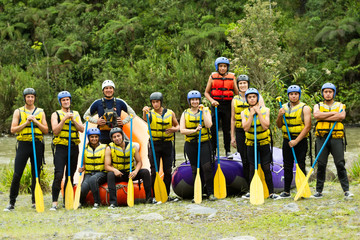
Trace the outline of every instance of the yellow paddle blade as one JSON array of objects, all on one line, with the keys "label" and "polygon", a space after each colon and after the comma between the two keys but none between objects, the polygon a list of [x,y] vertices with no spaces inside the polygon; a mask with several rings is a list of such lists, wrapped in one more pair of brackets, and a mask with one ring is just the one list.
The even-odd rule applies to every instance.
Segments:
[{"label": "yellow paddle blade", "polygon": [[[305,175],[304,174],[298,165],[297,163],[296,165],[296,169],[295,182],[297,190],[298,191],[302,184],[305,179]],[[309,186],[307,182],[305,188],[305,189],[301,197],[308,198],[311,196],[311,191]]]},{"label": "yellow paddle blade", "polygon": [[314,169],[312,168],[311,168],[305,179],[303,181],[300,188],[299,188],[297,193],[294,199],[296,201],[302,196],[304,191],[305,191],[306,185],[308,185],[308,181],[310,176],[312,173]]},{"label": "yellow paddle blade", "polygon": [[197,172],[194,184],[194,199],[195,203],[200,204],[202,201],[202,186],[201,181],[199,168],[197,168]]},{"label": "yellow paddle blade", "polygon": [[220,166],[220,164],[218,164],[217,170],[214,179],[214,196],[219,199],[221,199],[226,198],[227,194],[226,184],[226,180]]},{"label": "yellow paddle blade", "polygon": [[65,191],[65,208],[66,210],[70,210],[74,208],[73,206],[74,202],[74,196],[73,187],[72,185],[70,176],[68,176],[68,180],[67,185]]},{"label": "yellow paddle blade", "polygon": [[259,205],[264,203],[264,192],[261,180],[257,170],[255,170],[255,173],[251,182],[250,187],[250,203],[254,205]]},{"label": "yellow paddle blade", "polygon": [[263,171],[261,167],[261,164],[258,164],[258,171],[263,187],[264,195],[264,199],[267,199],[269,197],[269,193],[267,185],[265,180],[265,176]]},{"label": "yellow paddle blade", "polygon": [[39,183],[38,177],[37,179],[36,177],[35,194],[35,199],[36,211],[39,212],[44,212],[44,206],[43,193]]},{"label": "yellow paddle blade", "polygon": [[168,196],[165,184],[161,178],[158,172],[156,172],[156,176],[154,184],[154,192],[156,201],[159,202],[165,203],[168,199]]},{"label": "yellow paddle blade", "polygon": [[80,201],[81,190],[81,186],[83,178],[83,173],[80,177],[79,175],[79,179],[75,193],[74,201],[74,205],[73,206],[74,210],[78,209]]},{"label": "yellow paddle blade", "polygon": [[131,178],[129,178],[128,186],[127,191],[127,203],[129,207],[133,207],[134,205],[134,189],[133,182]]}]

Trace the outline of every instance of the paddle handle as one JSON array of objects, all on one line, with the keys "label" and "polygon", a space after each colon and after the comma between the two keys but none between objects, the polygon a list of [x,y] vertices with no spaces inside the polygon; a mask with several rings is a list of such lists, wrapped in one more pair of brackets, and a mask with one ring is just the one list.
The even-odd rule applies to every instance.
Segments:
[{"label": "paddle handle", "polygon": [[33,150],[34,160],[35,176],[37,178],[38,178],[37,163],[37,158],[36,154],[35,141],[34,130],[33,123],[31,120],[31,126],[32,142]]},{"label": "paddle handle", "polygon": [[133,131],[133,116],[131,113],[130,118],[130,166],[129,173],[133,172],[132,171],[132,161],[133,155],[132,157],[133,153],[132,155],[132,149],[133,135],[132,137],[133,133],[132,135]]},{"label": "paddle handle", "polygon": [[255,170],[259,169],[258,168],[257,163],[257,117],[255,113],[254,116],[254,152],[255,166]]},{"label": "paddle handle", "polygon": [[156,172],[158,172],[157,160],[156,157],[155,150],[153,142],[152,134],[150,125],[149,114],[150,114],[149,111],[146,115],[147,118],[148,128],[150,138],[151,148],[153,155],[154,163]]},{"label": "paddle handle", "polygon": [[[201,146],[201,131],[202,129],[199,130],[198,143],[198,150],[197,163],[197,167],[199,170],[200,166],[200,156],[201,148],[200,150]],[[203,112],[201,108],[200,111],[200,117],[199,124],[202,125],[202,116]]]},{"label": "paddle handle", "polygon": [[[86,139],[87,135],[88,123],[88,117],[86,120],[85,126],[85,130],[83,144],[82,154],[81,161],[81,168],[83,167],[84,155],[85,151]],[[80,177],[82,174],[82,172],[80,172]]]},{"label": "paddle handle", "polygon": [[217,106],[215,106],[215,113],[216,125],[216,129],[217,145],[217,159],[219,165],[220,163],[219,148],[219,140],[218,125],[218,113]]},{"label": "paddle handle", "polygon": [[[287,122],[284,114],[283,117],[283,118],[286,128],[289,140],[290,141],[291,141],[291,137]],[[291,149],[293,154],[294,160],[296,164],[298,163],[297,160],[294,148],[292,146]],[[281,97],[277,97],[279,98],[275,98],[279,101],[280,108],[282,108]]]},{"label": "paddle handle", "polygon": [[[315,160],[312,166],[312,168],[314,168],[317,161],[319,157],[327,143],[330,138],[335,127],[338,121],[335,121],[330,131],[329,132],[327,137],[320,150],[317,155]],[[344,110],[342,109],[341,109],[340,113]]]},{"label": "paddle handle", "polygon": [[67,165],[68,173],[69,178],[71,174],[70,171],[70,167],[71,151],[71,127],[72,123],[70,119],[69,124],[69,129],[68,144],[68,167]]}]

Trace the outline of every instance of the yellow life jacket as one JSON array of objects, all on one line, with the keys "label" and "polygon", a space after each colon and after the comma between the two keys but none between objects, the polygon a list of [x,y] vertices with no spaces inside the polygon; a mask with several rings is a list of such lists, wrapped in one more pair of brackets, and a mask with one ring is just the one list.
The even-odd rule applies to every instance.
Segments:
[{"label": "yellow life jacket", "polygon": [[152,110],[150,111],[151,117],[151,121],[150,126],[152,134],[153,140],[156,141],[170,141],[174,140],[174,133],[168,134],[165,133],[166,129],[171,128],[172,126],[172,117],[173,111],[168,109],[167,109],[166,113],[162,115],[159,114],[154,111],[156,110]]},{"label": "yellow life jacket", "polygon": [[[130,168],[130,145],[128,142],[124,150],[119,146],[112,142],[109,144],[110,150],[111,148],[112,165],[117,169],[124,172],[129,172]],[[134,160],[134,158],[136,150],[136,144],[132,144],[132,156]],[[135,163],[133,159],[132,164],[132,171],[136,170],[135,169]]]},{"label": "yellow life jacket", "polygon": [[[270,138],[270,129],[264,130],[261,125],[258,116],[256,121],[257,127],[257,139],[258,145],[263,145],[270,144],[271,139]],[[251,127],[248,132],[245,132],[246,141],[245,142],[247,146],[254,146],[254,121],[251,123]],[[250,115],[250,113],[249,108],[248,108],[244,110],[244,115],[247,121]],[[260,109],[262,115],[265,119],[266,115],[266,108],[261,107]]]},{"label": "yellow life jacket", "polygon": [[[327,133],[329,133],[332,127],[333,127],[334,121],[329,121],[319,120],[316,122],[315,129],[315,135],[318,136],[324,137]],[[330,106],[329,106],[323,102],[319,102],[319,110],[322,112],[340,112],[340,108],[341,104],[340,102],[335,102]],[[341,122],[337,122],[337,123],[332,133],[332,138],[343,138],[344,136],[344,126]],[[345,111],[346,107],[343,103],[343,111]]]},{"label": "yellow life jacket", "polygon": [[[54,136],[53,141],[54,145],[60,144],[63,145],[67,146],[68,145],[69,131],[69,120],[71,119],[67,119],[65,122],[61,131],[59,134]],[[75,126],[72,122],[71,131],[71,142],[72,142],[77,145],[80,143],[79,134],[75,127]],[[61,110],[57,110],[56,112],[58,116],[58,120],[60,124],[66,113]],[[73,111],[73,115],[75,116],[75,121],[79,122],[80,120],[80,116],[78,112],[77,111]]]},{"label": "yellow life jacket", "polygon": [[[190,108],[189,108],[184,111],[185,123],[185,127],[188,129],[196,129],[200,122],[200,110],[198,113],[194,114],[191,110]],[[204,122],[203,119],[203,115],[202,117],[202,123],[201,138],[201,142],[207,141],[211,139],[211,136],[208,128],[205,128]],[[197,143],[198,139],[199,134],[200,133],[196,132],[188,135],[185,135],[185,141],[190,142],[196,140]],[[209,107],[204,107],[203,112],[208,111],[210,111]]]},{"label": "yellow life jacket", "polygon": [[250,106],[249,105],[246,101],[247,100],[243,99],[241,95],[237,95],[233,98],[234,100],[235,118],[235,127],[238,128],[242,128],[242,125],[241,112]]},{"label": "yellow life jacket", "polygon": [[[34,115],[36,119],[40,122],[42,122],[43,114],[43,109],[39,108],[34,108],[36,109],[32,112],[28,111],[25,107],[21,107],[19,108],[20,116],[19,125],[20,125],[26,122],[28,116],[30,115]],[[19,132],[17,133],[17,137],[16,137],[18,141],[32,141],[31,123],[29,123],[26,127]],[[39,127],[35,124],[33,124],[34,130],[34,137],[41,141],[43,140],[43,134]]]},{"label": "yellow life jacket", "polygon": [[[283,107],[285,111],[285,116],[287,123],[292,139],[295,139],[301,132],[304,128],[305,127],[304,122],[303,108],[307,105],[306,104],[301,102],[291,109],[290,104],[290,103],[283,105]],[[288,137],[287,130],[283,119],[283,123],[284,125],[282,126],[283,136],[284,138],[288,139]],[[308,137],[309,133],[305,136]]]},{"label": "yellow life jacket", "polygon": [[85,173],[97,172],[104,171],[105,150],[107,145],[105,144],[101,144],[97,146],[95,150],[88,144],[85,149],[84,162],[85,169]]}]

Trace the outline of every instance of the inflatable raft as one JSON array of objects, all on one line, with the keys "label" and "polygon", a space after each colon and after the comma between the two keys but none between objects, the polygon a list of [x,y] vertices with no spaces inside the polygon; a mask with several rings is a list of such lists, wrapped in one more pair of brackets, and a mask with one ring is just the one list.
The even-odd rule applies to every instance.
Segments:
[{"label": "inflatable raft", "polygon": [[[228,196],[244,193],[248,191],[248,187],[246,182],[244,178],[243,170],[243,166],[241,160],[240,154],[238,152],[232,156],[232,160],[225,157],[220,157],[220,165],[223,172],[226,180],[227,192]],[[174,192],[180,197],[187,199],[193,198],[194,188],[193,189],[194,180],[193,182],[191,167],[189,162],[184,162],[177,167],[174,172],[172,178],[172,187]],[[279,192],[283,191],[284,185],[284,174],[283,165],[282,150],[278,148],[273,148],[273,166],[272,173],[274,188],[274,192]],[[217,160],[213,165],[213,172],[215,176],[217,168]],[[292,184],[292,187],[295,187],[294,177]],[[296,171],[294,163],[294,176]]]}]

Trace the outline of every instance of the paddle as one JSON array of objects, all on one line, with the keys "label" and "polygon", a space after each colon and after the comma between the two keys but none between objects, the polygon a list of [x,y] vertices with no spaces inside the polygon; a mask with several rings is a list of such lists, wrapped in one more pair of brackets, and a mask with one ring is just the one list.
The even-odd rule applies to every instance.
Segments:
[{"label": "paddle", "polygon": [[269,196],[269,191],[265,180],[265,176],[263,171],[261,167],[260,153],[258,150],[258,168],[259,174],[263,187],[264,195],[264,199],[268,198]]},{"label": "paddle", "polygon": [[[296,166],[295,182],[297,190],[298,193],[300,188],[305,179],[305,176],[303,172],[299,166],[297,160],[294,148],[292,146],[291,148],[292,152]],[[307,182],[306,181],[305,190],[301,197],[303,197],[307,198],[311,196],[311,191],[309,186]],[[285,115],[283,115],[283,119],[285,124],[289,140],[290,141],[291,141],[291,137]],[[282,107],[281,97],[277,97],[276,100],[278,100],[280,107],[281,109]]]},{"label": "paddle", "polygon": [[156,173],[156,175],[154,185],[154,192],[156,201],[159,202],[165,203],[168,199],[168,196],[165,184],[159,174],[158,169],[157,162],[154,145],[153,143],[152,134],[151,130],[149,116],[147,115],[151,113],[148,112],[148,114],[146,114],[148,126],[149,133],[150,137],[151,147],[153,155],[154,162]]},{"label": "paddle", "polygon": [[71,155],[71,119],[69,122],[69,128],[68,147],[68,164],[67,168],[68,172],[68,178],[67,185],[65,191],[65,209],[69,210],[74,208],[73,206],[74,200],[74,196],[73,187],[71,181],[70,165]]},{"label": "paddle", "polygon": [[[134,205],[134,188],[132,178],[129,177],[127,193],[127,203],[129,207],[133,207]],[[132,152],[133,130],[133,116],[131,113],[130,118],[130,166],[129,175],[131,174],[132,170],[132,160],[133,156]]]},{"label": "paddle", "polygon": [[[327,143],[330,138],[335,127],[337,123],[337,121],[335,121],[326,139],[317,155],[315,160],[311,168],[303,182],[296,195],[294,199],[296,201],[302,196],[304,191],[305,191],[305,188],[308,183],[309,178],[313,171],[319,157]],[[342,112],[343,110],[339,111]]]},{"label": "paddle", "polygon": [[34,131],[33,123],[31,120],[31,127],[32,141],[34,160],[34,164],[36,180],[35,191],[35,199],[36,211],[39,212],[43,212],[44,210],[44,205],[43,194],[40,185],[38,176],[37,165],[37,159],[35,146],[35,142]]},{"label": "paddle", "polygon": [[214,177],[214,196],[219,199],[226,198],[227,193],[226,184],[226,180],[224,175],[221,169],[220,165],[219,146],[218,126],[218,115],[217,106],[215,106],[216,127],[217,147],[217,159],[218,165],[216,173]]},{"label": "paddle", "polygon": [[264,194],[263,185],[258,172],[257,155],[257,142],[256,123],[257,119],[256,118],[256,113],[254,116],[254,157],[255,163],[254,161],[255,166],[255,170],[253,178],[250,185],[250,203],[255,205],[259,205],[264,203]]},{"label": "paddle", "polygon": [[[82,171],[79,175],[79,178],[75,194],[74,201],[74,210],[75,210],[79,207],[81,191],[81,186],[83,179]],[[86,141],[88,125],[88,117],[86,120],[85,131],[83,143],[82,157],[81,160],[81,169],[83,166],[84,155],[85,149]]]},{"label": "paddle", "polygon": [[[200,175],[200,164],[201,138],[201,129],[199,130],[198,143],[198,147],[197,166],[197,171],[195,180],[194,185],[194,199],[195,203],[200,204],[202,201],[202,187]],[[200,120],[199,124],[202,125],[202,108],[200,108]]]}]

